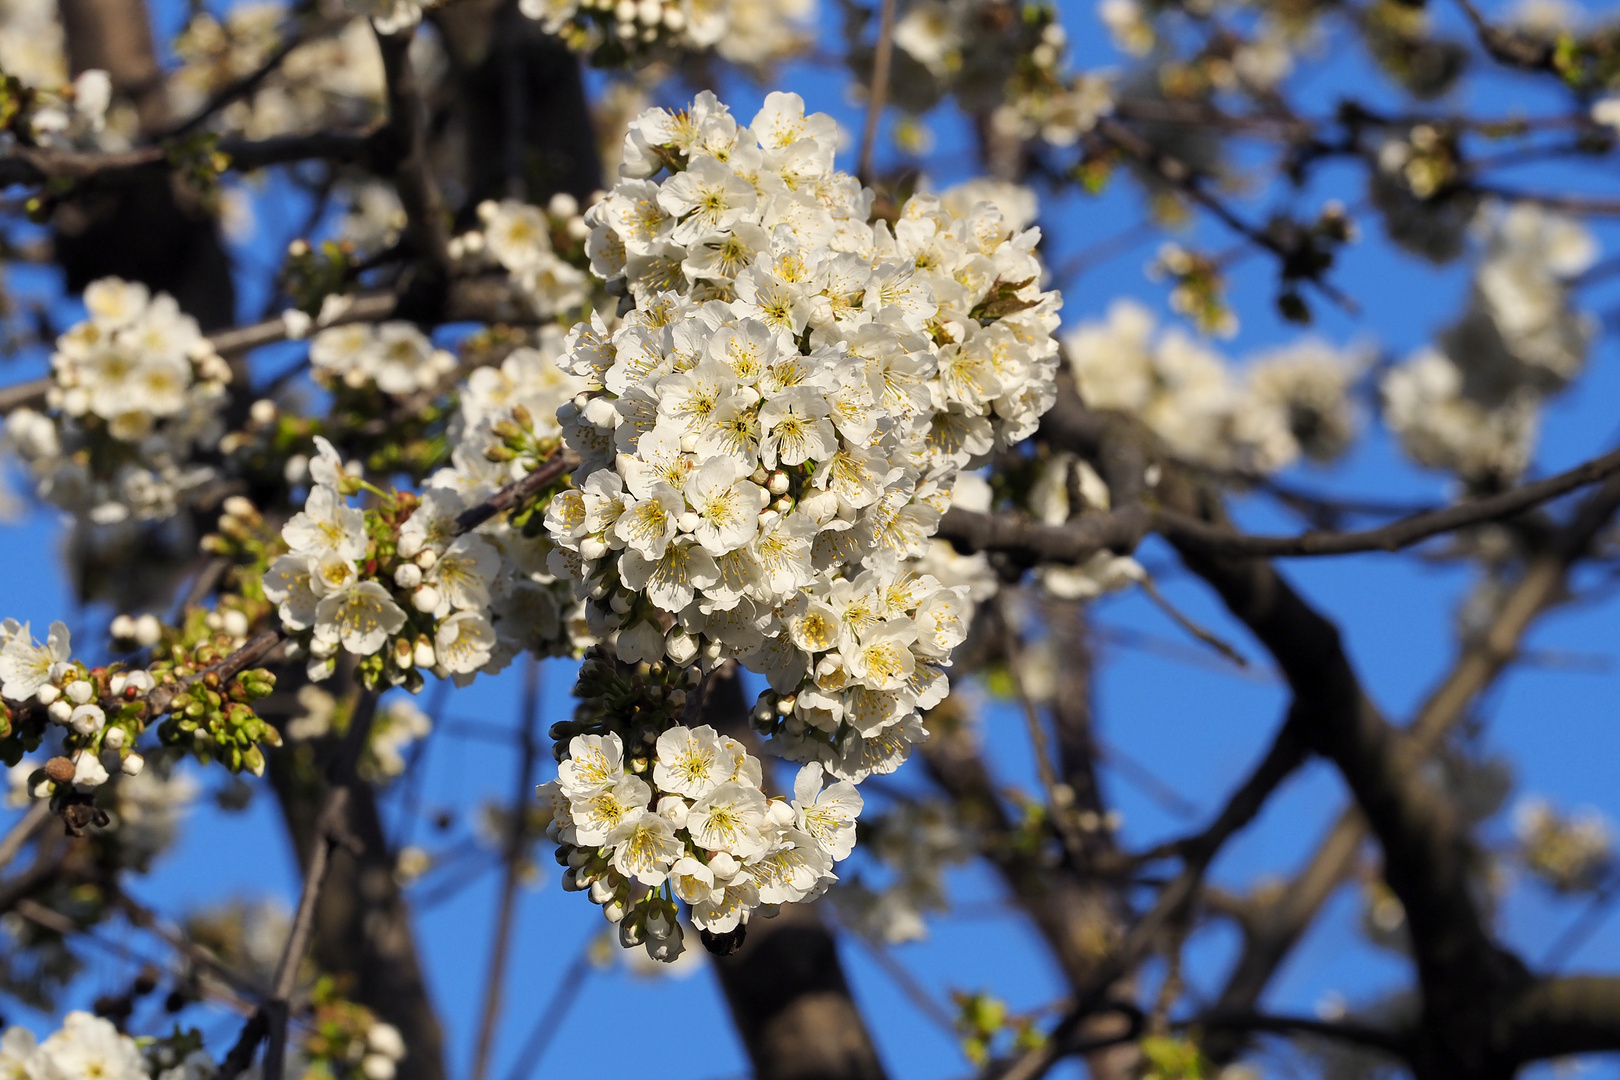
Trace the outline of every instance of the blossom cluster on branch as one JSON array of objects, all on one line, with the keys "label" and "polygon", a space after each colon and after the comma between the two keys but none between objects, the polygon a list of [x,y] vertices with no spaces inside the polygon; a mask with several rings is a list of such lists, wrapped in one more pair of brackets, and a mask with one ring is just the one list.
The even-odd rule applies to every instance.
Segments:
[{"label": "blossom cluster on branch", "polygon": [[676,901],[684,901],[707,943],[734,932],[763,906],[770,915],[778,905],[815,899],[836,879],[831,866],[851,853],[863,800],[847,780],[826,785],[820,764],[805,765],[797,775],[792,799],[768,797],[763,789],[763,765],[737,741],[706,725],[693,728],[677,724],[657,732],[653,745],[632,746],[630,758],[618,733],[573,736],[556,780],[540,787],[541,804],[551,812],[547,835],[558,843],[558,860],[567,864],[563,887],[587,892],[619,930],[621,945],[644,945],[652,958],[671,963],[685,949]]},{"label": "blossom cluster on branch", "polygon": [[129,519],[160,519],[172,516],[189,494],[217,476],[216,468],[197,459],[215,448],[224,432],[222,413],[232,373],[190,317],[168,295],[151,296],[144,285],[110,278],[92,283],[84,292],[88,317],[57,339],[45,412],[20,407],[6,418],[6,439],[32,473],[39,496],[94,523],[109,524]]}]

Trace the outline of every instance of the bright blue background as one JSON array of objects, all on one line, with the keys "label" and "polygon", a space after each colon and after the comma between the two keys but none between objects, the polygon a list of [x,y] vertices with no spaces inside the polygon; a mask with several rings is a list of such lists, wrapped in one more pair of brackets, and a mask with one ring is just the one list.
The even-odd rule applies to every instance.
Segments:
[{"label": "bright blue background", "polygon": [[[1135,595],[1095,605],[1100,661],[1097,708],[1102,739],[1153,773],[1207,819],[1265,748],[1287,702],[1263,663],[1258,678],[1129,646],[1130,634],[1180,640],[1166,618]],[[1481,703],[1482,745],[1513,762],[1520,790],[1545,794],[1563,808],[1589,805],[1620,818],[1612,768],[1620,743],[1614,727],[1616,609],[1600,603],[1563,610],[1539,624],[1527,648],[1598,658],[1594,670],[1518,669]],[[527,1075],[623,1075],[650,1067],[669,1080],[714,1080],[748,1072],[713,976],[703,968],[687,979],[644,979],[619,968],[592,973],[543,1059],[527,1062]],[[1412,557],[1365,556],[1289,564],[1287,574],[1339,624],[1372,697],[1401,722],[1450,666],[1452,614],[1470,572]],[[933,921],[929,940],[893,952],[938,1001],[951,989],[988,989],[1018,1010],[1039,1009],[1063,993],[1037,938],[981,867],[950,874],[963,910]],[[133,892],[170,912],[199,907],[233,895],[297,896],[297,870],[268,795],[239,815],[220,815],[201,802],[182,841]],[[1311,295],[1320,334],[1339,344],[1371,340],[1398,359],[1458,313],[1469,278],[1467,260],[1439,270],[1393,250],[1366,216],[1363,241],[1345,254],[1333,278],[1363,305],[1355,318]],[[516,757],[466,723],[517,729],[518,679],[511,673],[452,695],[423,765],[421,806],[462,811],[448,835],[405,820],[397,792],[388,796],[395,837],[449,850],[465,844],[477,804],[509,798]],[[464,886],[419,914],[419,943],[447,1030],[451,1075],[465,1076],[483,987],[497,876],[487,855]],[[593,906],[558,889],[548,851],[540,851],[547,881],[523,896],[494,1078],[504,1078],[559,977],[604,925]],[[1266,1003],[1279,1012],[1308,1013],[1334,995],[1363,1004],[1407,983],[1409,965],[1361,938],[1356,890],[1343,890],[1274,982]],[[1314,764],[1293,779],[1215,864],[1213,879],[1234,890],[1298,868],[1344,804],[1343,788],[1327,768]],[[931,1080],[971,1073],[952,1036],[932,1024],[860,946],[846,939],[843,954],[856,994],[895,1080]],[[1616,350],[1603,339],[1580,385],[1547,410],[1538,471],[1553,472],[1608,448],[1616,432]],[[67,587],[51,562],[62,528],[49,512],[36,511],[0,533],[0,563],[12,568],[0,593],[0,612],[40,625],[72,609]],[[1143,202],[1130,183],[1116,182],[1102,197],[1042,197],[1048,261],[1054,266],[1139,222]],[[1344,493],[1419,500],[1447,497],[1447,481],[1405,465],[1386,436],[1374,428],[1347,462],[1326,476],[1310,469],[1291,479]],[[1139,245],[1067,284],[1065,324],[1099,316],[1115,297],[1136,296],[1162,312],[1165,289],[1145,279],[1152,243]],[[1274,267],[1266,257],[1238,261],[1229,286],[1243,331],[1220,348],[1235,358],[1297,336],[1273,314]],[[303,213],[285,185],[271,184],[259,199],[258,231],[240,246],[243,318],[259,316],[265,273]],[[1345,91],[1376,105],[1398,105],[1354,49],[1302,60],[1296,79],[1307,109],[1325,115]],[[1497,917],[1504,938],[1534,962],[1578,911],[1530,885],[1514,892]],[[1541,82],[1514,76],[1469,81],[1450,104],[1478,116],[1563,108]],[[1155,541],[1142,554],[1177,604],[1258,659],[1264,655]],[[1191,826],[1105,766],[1107,795],[1125,814],[1124,840],[1134,847],[1179,834]],[[834,112],[855,140],[862,118],[840,67],[797,63],[773,85],[802,93],[811,109]],[[984,738],[1003,781],[1036,789],[1020,718],[996,705],[984,711]],[[929,119],[938,142],[925,162],[937,187],[962,179],[973,158],[962,121],[943,114]],[[1219,926],[1192,941],[1188,972],[1196,995],[1217,989],[1237,942]],[[1088,3],[1062,10],[1079,66],[1119,65]],[[1335,164],[1292,202],[1307,216],[1330,197],[1361,204],[1360,172]],[[1534,165],[1511,174],[1519,187],[1595,191],[1599,170]],[[1572,960],[1574,968],[1620,969],[1620,918],[1602,926]],[[125,983],[128,966],[86,949],[90,972],[79,1000]],[[568,715],[569,664],[545,665],[545,724]],[[735,80],[722,93],[742,120],[750,118],[766,90]],[[1235,238],[1201,218],[1184,240],[1207,251],[1224,251]],[[1235,204],[1256,223],[1288,199],[1268,191]],[[17,268],[12,283],[22,293],[53,295],[49,274]],[[205,1025],[216,1052],[234,1036],[236,1020],[218,1016]],[[1259,529],[1295,527],[1259,506],[1244,506],[1245,520]],[[1592,311],[1606,313],[1620,278],[1586,295]],[[840,47],[832,3],[823,12],[825,50]],[[285,349],[262,360],[260,371],[278,371],[289,359]],[[102,626],[108,612],[78,613],[73,625]],[[1614,1062],[1593,1061],[1589,1076],[1620,1076]],[[42,356],[15,363],[18,379],[39,370]],[[1505,814],[1486,829],[1495,842],[1509,835]],[[920,769],[908,768],[893,783],[915,789]],[[1451,8],[1440,7],[1441,24],[1463,32]],[[1611,227],[1598,230],[1608,252],[1620,251]],[[43,1032],[51,1018],[15,1015]],[[166,25],[179,17],[176,3],[160,8]],[[1265,159],[1246,151],[1237,163],[1257,167]],[[439,889],[433,876],[414,895]]]}]

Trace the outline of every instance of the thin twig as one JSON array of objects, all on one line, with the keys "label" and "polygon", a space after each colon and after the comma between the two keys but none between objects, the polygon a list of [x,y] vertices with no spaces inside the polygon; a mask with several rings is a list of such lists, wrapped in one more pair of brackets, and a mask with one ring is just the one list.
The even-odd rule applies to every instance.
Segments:
[{"label": "thin twig", "polygon": [[504,856],[504,867],[491,946],[484,1001],[470,1080],[485,1080],[502,1009],[504,986],[524,854],[528,846],[528,809],[534,800],[533,789],[539,748],[538,729],[540,717],[540,659],[532,656],[526,668],[521,704],[522,720],[521,748],[516,790],[511,809],[512,816]]},{"label": "thin twig", "polygon": [[540,1011],[534,1025],[524,1043],[507,1080],[526,1080],[537,1070],[545,1052],[554,1037],[583,984],[593,969],[590,960],[591,942],[588,938],[559,981],[550,999]]},{"label": "thin twig", "polygon": [[1417,514],[1380,527],[1356,532],[1308,532],[1295,536],[1261,536],[1247,534],[1163,508],[1154,513],[1156,529],[1170,539],[1209,554],[1272,558],[1334,555],[1379,551],[1397,551],[1434,536],[1515,514],[1620,473],[1620,450],[1615,450],[1550,478],[1524,484],[1496,495],[1472,500],[1439,510]]},{"label": "thin twig", "polygon": [[378,698],[377,693],[363,690],[359,695],[349,726],[331,766],[328,791],[316,822],[315,840],[293,926],[278,962],[270,998],[260,1007],[267,1020],[266,1046],[262,1071],[263,1080],[283,1080],[289,1011],[299,969],[313,935],[316,908],[334,847],[343,846],[353,849],[358,843],[349,831],[347,823],[351,787],[356,781],[356,768],[373,724]]},{"label": "thin twig", "polygon": [[25,814],[0,841],[0,869],[4,869],[15,858],[18,853],[51,814],[49,800],[41,799],[34,801]]},{"label": "thin twig", "polygon": [[1043,720],[1025,685],[1022,670],[1024,654],[1022,637],[1009,614],[1009,595],[1004,592],[998,606],[1004,631],[1004,646],[1009,674],[1025,720],[1035,759],[1037,774],[1046,796],[1048,814],[1075,868],[1085,865],[1085,843],[1074,821],[1072,788],[1065,799],[1060,796],[1059,781],[1054,764]]},{"label": "thin twig", "polygon": [[856,175],[864,185],[872,181],[872,163],[877,133],[886,100],[892,61],[896,0],[882,0],[879,29],[874,55],[872,75]]},{"label": "thin twig", "polygon": [[1181,628],[1196,639],[1208,645],[1223,657],[1242,669],[1247,669],[1250,665],[1248,660],[1237,648],[1197,623],[1181,611],[1162,594],[1151,576],[1144,576],[1141,581],[1143,590],[1150,600]]}]

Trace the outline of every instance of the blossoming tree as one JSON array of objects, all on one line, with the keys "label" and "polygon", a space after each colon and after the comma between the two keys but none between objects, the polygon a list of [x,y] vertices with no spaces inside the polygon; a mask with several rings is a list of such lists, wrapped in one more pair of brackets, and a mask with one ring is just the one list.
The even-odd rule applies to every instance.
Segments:
[{"label": "blossoming tree", "polygon": [[[1535,622],[1572,598],[1607,601],[1620,452],[1599,447],[1559,472],[1537,450],[1541,421],[1586,371],[1602,325],[1582,304],[1612,265],[1597,260],[1620,116],[1617,31],[1546,3],[1505,12],[1394,0],[1357,5],[1109,0],[1084,13],[1018,0],[882,0],[844,4],[840,31],[808,0],[343,0],[150,10],[139,0],[0,3],[0,175],[6,184],[7,350],[45,372],[0,392],[14,503],[54,509],[82,609],[0,623],[0,741],[17,813],[0,845],[1,993],[53,1022],[0,1033],[4,1076],[40,1080],[387,1080],[455,1077],[417,945],[412,910],[472,879],[469,856],[501,873],[466,1080],[487,1080],[506,1025],[537,1023],[513,1077],[527,1077],[586,968],[559,970],[552,1004],[505,999],[523,883],[553,854],[564,889],[599,907],[607,950],[671,971],[709,957],[755,1075],[767,1080],[911,1075],[877,1053],[888,1019],[857,1008],[837,943],[865,948],[982,1075],[1033,1080],[1078,1058],[1094,1078],[1249,1076],[1265,1070],[1497,1080],[1544,1060],[1620,1049],[1620,978],[1531,962],[1494,914],[1509,890],[1538,888],[1601,912],[1620,884],[1604,819],[1524,798],[1511,843],[1489,840],[1510,780],[1474,741],[1482,699],[1519,659]],[[1120,765],[1092,717],[1099,599],[1138,596],[1181,635],[1156,649],[1235,672],[1264,650],[1290,702],[1246,776],[1215,777],[1196,825],[1153,842],[1127,830],[1099,770]],[[1406,724],[1386,718],[1330,615],[1290,583],[1278,560],[1372,554],[1464,564],[1456,662]],[[196,891],[180,911],[136,899],[202,787],[225,813],[263,793],[278,805],[303,876],[293,910]],[[952,866],[975,866],[1045,950],[1062,983],[1042,1007],[1015,1013],[989,990],[926,985],[890,951],[957,907]],[[483,843],[413,844],[426,745],[451,733],[458,689],[521,680],[520,726],[500,736],[517,797],[486,809]],[[1266,989],[1342,885],[1362,881],[1365,937],[1407,959],[1403,984],[1360,1012],[1273,1009]],[[1330,765],[1350,802],[1287,884],[1217,877],[1217,861],[1314,757]],[[1384,444],[1447,484],[1434,504],[1351,494],[1343,462]],[[1354,254],[1364,248],[1466,284],[1460,312],[1390,295]],[[1073,225],[1126,206],[1141,219],[1085,251],[1065,250]],[[1164,235],[1141,288],[1085,275]],[[1229,615],[1195,619],[1157,583],[1181,569]],[[1410,356],[1384,352],[1379,331],[1422,306],[1433,323]],[[540,664],[573,680],[571,712],[544,716]],[[1252,320],[1272,345],[1235,364],[1221,352]],[[1302,326],[1359,320],[1359,344],[1333,345]],[[113,985],[79,958],[98,945],[122,958]],[[1529,86],[1501,116],[1460,103]],[[1238,943],[1218,966],[1194,946],[1221,931]],[[961,154],[932,154],[932,127],[956,132]],[[272,242],[244,231],[257,219],[293,230]],[[472,786],[438,823],[474,812]],[[1094,21],[1112,44],[1069,39]]]}]

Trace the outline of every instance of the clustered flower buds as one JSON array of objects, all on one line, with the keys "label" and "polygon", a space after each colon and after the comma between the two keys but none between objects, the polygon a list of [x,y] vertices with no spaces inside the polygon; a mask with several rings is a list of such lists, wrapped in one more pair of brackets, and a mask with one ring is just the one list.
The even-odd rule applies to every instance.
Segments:
[{"label": "clustered flower buds", "polygon": [[215,448],[224,432],[221,415],[231,371],[188,315],[165,293],[152,298],[144,285],[108,278],[93,282],[84,292],[89,317],[58,338],[45,413],[22,407],[6,417],[6,438],[33,474],[39,496],[96,524],[167,518],[176,513],[185,495],[216,476],[212,467],[196,463],[197,452]]}]

